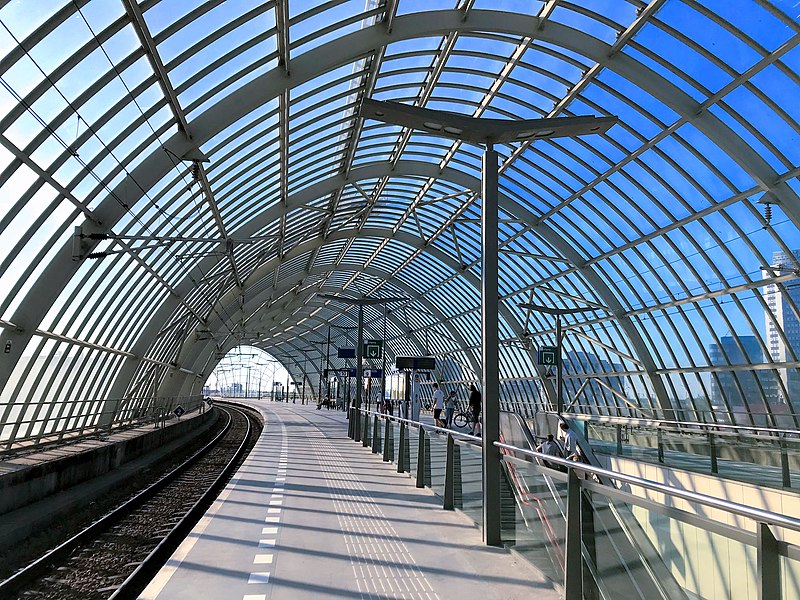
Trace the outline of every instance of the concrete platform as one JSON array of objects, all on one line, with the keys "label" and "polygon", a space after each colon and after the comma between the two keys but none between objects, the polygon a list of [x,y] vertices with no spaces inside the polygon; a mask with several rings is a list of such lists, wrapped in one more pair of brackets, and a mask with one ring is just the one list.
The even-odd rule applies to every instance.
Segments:
[{"label": "concrete platform", "polygon": [[342,412],[316,411],[314,406],[250,402],[264,412],[266,427],[254,451],[203,519],[139,598],[164,600],[203,599],[279,600],[304,598],[450,599],[466,600],[484,598],[556,600],[560,595],[535,567],[503,549],[484,547],[480,532],[465,514],[441,510],[441,501],[428,489],[417,489],[410,477],[346,437],[347,423]]}]

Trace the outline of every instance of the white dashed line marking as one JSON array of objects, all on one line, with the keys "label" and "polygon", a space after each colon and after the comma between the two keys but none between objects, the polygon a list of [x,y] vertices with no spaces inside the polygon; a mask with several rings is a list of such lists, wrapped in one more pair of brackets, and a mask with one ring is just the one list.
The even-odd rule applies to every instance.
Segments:
[{"label": "white dashed line marking", "polygon": [[272,564],[274,555],[272,554],[256,554],[253,563],[256,564]]},{"label": "white dashed line marking", "polygon": [[279,508],[269,508],[268,511],[269,514],[279,514],[281,513],[281,509]]},{"label": "white dashed line marking", "polygon": [[262,535],[276,535],[278,532],[278,527],[266,527],[262,528]]},{"label": "white dashed line marking", "polygon": [[269,583],[269,579],[270,573],[268,572],[255,572],[250,574],[248,581],[248,584],[264,584]]}]

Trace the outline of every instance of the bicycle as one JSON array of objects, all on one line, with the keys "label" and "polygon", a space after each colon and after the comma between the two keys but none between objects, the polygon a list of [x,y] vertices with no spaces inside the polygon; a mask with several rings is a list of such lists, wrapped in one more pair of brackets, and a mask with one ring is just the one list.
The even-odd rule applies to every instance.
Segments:
[{"label": "bicycle", "polygon": [[455,426],[460,428],[464,428],[468,427],[471,421],[471,411],[464,406],[463,402],[457,402],[456,407],[456,411],[453,417],[452,421]]}]

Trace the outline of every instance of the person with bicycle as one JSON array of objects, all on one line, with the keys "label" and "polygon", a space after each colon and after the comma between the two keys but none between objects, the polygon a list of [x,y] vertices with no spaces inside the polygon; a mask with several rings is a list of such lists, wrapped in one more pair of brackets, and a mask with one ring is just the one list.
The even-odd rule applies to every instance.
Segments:
[{"label": "person with bicycle", "polygon": [[480,392],[477,389],[474,384],[470,384],[469,408],[472,416],[472,425],[471,434],[480,437],[481,435],[481,408],[482,400]]},{"label": "person with bicycle", "polygon": [[445,427],[452,429],[454,412],[455,411],[456,393],[454,389],[448,396],[445,403]]}]

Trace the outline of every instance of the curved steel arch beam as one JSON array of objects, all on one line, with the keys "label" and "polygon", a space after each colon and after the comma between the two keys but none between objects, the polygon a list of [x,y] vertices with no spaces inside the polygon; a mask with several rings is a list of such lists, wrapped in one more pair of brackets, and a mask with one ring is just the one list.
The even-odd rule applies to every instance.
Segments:
[{"label": "curved steel arch beam", "polygon": [[[208,343],[200,344],[193,342],[192,353],[195,359],[193,363],[202,373],[211,372],[219,362],[212,359],[213,355],[217,350],[216,344]],[[177,393],[177,389],[181,390],[180,394],[188,394],[195,379],[181,371],[179,376],[171,386],[159,393],[167,395]],[[279,343],[272,346],[263,346],[256,343],[249,344],[272,355],[268,348],[280,349],[283,344],[290,346],[301,355],[305,352],[291,339],[287,340],[278,340]],[[230,337],[223,345],[224,352],[228,352],[239,344],[235,338]],[[285,352],[281,355],[290,357],[293,363],[305,377],[307,372],[300,366],[299,358]],[[303,323],[295,323],[291,325],[307,332],[317,332]],[[322,375],[312,360],[312,366],[318,377]],[[317,321],[323,325],[323,320],[316,317],[306,317]],[[379,334],[370,327],[364,326],[368,331],[372,331],[374,336]],[[291,369],[281,361],[284,367],[292,374]],[[421,350],[421,344],[415,339],[415,343]],[[332,287],[330,291],[336,291]]]},{"label": "curved steel arch beam", "polygon": [[[431,302],[410,285],[400,280],[395,279],[390,282],[400,289],[413,300],[425,307],[428,311],[448,333],[455,342],[460,344],[461,349],[465,351],[471,369],[475,373],[480,373],[480,365],[476,358],[466,350],[467,344],[465,339],[449,321],[447,317]],[[366,273],[385,280],[388,273],[380,269],[369,267],[364,268],[363,265],[352,263],[341,263],[337,265],[313,267],[308,273],[300,273],[285,282],[284,287],[288,290],[308,275],[328,273],[338,271]],[[391,313],[390,319],[399,329],[404,330],[406,326],[395,317],[395,313]],[[421,341],[416,337],[412,330],[413,343],[421,352],[424,348]],[[318,291],[325,292],[332,292],[337,290],[323,285]],[[295,308],[304,306],[307,301],[303,300],[288,308]],[[280,315],[279,310],[287,310],[278,308],[274,313],[268,313],[262,316]]]},{"label": "curved steel arch beam", "polygon": [[[452,32],[495,31],[525,36],[535,32],[538,38],[586,56],[639,85],[694,125],[730,156],[765,189],[771,189],[781,197],[783,211],[800,227],[800,203],[795,193],[783,182],[778,182],[778,175],[771,166],[729,128],[676,86],[623,52],[609,56],[609,45],[584,33],[555,22],[540,30],[538,18],[496,11],[473,10],[465,22],[460,10],[446,10],[404,15],[394,18],[391,33],[381,24],[365,27],[294,58],[290,77],[282,68],[276,68],[258,77],[220,101],[192,122],[193,141],[178,133],[163,146],[172,153],[181,156],[206,142],[218,133],[265,102],[328,71],[349,63],[373,50],[392,42]],[[68,243],[43,271],[10,319],[18,327],[0,332],[0,344],[13,341],[12,349],[0,366],[0,380],[7,380],[48,309],[79,268],[71,260],[71,249]],[[173,166],[166,153],[158,150],[144,160],[115,189],[115,197],[141,198],[143,189],[151,189]],[[96,209],[95,215],[101,224],[85,223],[86,233],[106,233],[124,214],[124,209],[109,195]],[[656,385],[656,378],[649,372],[657,396],[663,407],[669,404],[663,384]],[[176,288],[176,296],[185,296],[186,289]]]},{"label": "curved steel arch beam", "polygon": [[[450,323],[446,316],[432,303],[419,294],[412,286],[400,280],[392,280],[392,284],[403,290],[414,300],[423,305],[439,322],[447,331],[456,343],[460,343],[469,363],[469,367],[475,373],[480,373],[480,366],[473,355],[467,349],[467,344],[464,338]],[[337,265],[315,267],[310,271],[296,274],[293,278],[283,283],[277,290],[284,291],[292,289],[297,283],[309,275],[329,273],[334,271],[365,272],[379,278],[385,278],[388,273],[373,267],[364,268],[358,264],[341,264]],[[187,364],[192,364],[195,369],[205,370],[201,367],[208,362],[202,358],[214,351],[210,343],[198,345],[195,340],[189,340],[187,352],[192,356]],[[289,311],[306,306],[307,299],[300,295],[287,305],[277,307],[259,318],[274,316],[279,317]],[[263,305],[262,298],[270,293],[268,289],[260,294],[261,298],[253,297],[249,303],[259,306]],[[404,324],[393,314],[387,317],[401,330],[405,329]],[[413,344],[422,352],[423,346],[420,340],[411,332]],[[322,285],[317,291],[326,292],[334,292],[339,290]],[[259,316],[258,309],[251,316]],[[378,332],[373,330],[373,335],[380,336]],[[244,313],[248,313],[246,304]],[[295,322],[292,326],[299,326]],[[316,320],[321,320],[314,317],[310,317]]]}]

